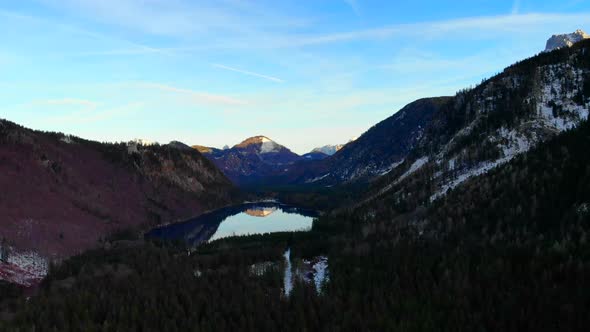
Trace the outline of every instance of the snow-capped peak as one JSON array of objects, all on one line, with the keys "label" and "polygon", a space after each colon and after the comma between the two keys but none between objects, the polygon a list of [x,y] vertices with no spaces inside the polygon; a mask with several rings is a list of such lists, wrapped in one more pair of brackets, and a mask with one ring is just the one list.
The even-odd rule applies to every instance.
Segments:
[{"label": "snow-capped peak", "polygon": [[547,52],[564,47],[570,47],[574,44],[585,39],[590,38],[590,35],[587,34],[582,30],[579,29],[572,33],[555,35],[548,39],[546,46],[545,52]]},{"label": "snow-capped peak", "polygon": [[[315,148],[310,152],[313,153],[320,152],[326,154],[330,156],[333,155],[345,146],[345,144],[339,144],[335,145],[327,145],[320,147]],[[347,142],[350,143],[356,141],[359,137],[353,137]]]},{"label": "snow-capped peak", "polygon": [[312,150],[311,153],[313,153],[320,152],[330,156],[334,154],[338,151],[344,146],[342,145],[324,145],[326,146],[319,147]]},{"label": "snow-capped peak", "polygon": [[256,136],[248,138],[243,141],[237,145],[239,147],[248,146],[248,145],[265,143],[266,142],[273,142],[272,140],[265,136],[259,135],[260,136]]},{"label": "snow-capped peak", "polygon": [[251,137],[245,140],[236,146],[238,148],[245,148],[252,145],[256,145],[259,146],[259,152],[264,153],[277,152],[281,150],[282,146],[265,136],[260,135],[260,136]]}]

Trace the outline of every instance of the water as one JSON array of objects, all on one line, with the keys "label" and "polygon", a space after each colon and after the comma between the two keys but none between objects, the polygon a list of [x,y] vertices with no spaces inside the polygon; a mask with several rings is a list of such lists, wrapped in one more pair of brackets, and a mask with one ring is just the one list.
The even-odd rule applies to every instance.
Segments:
[{"label": "water", "polygon": [[220,209],[182,223],[174,224],[154,229],[146,234],[146,238],[155,238],[163,240],[180,241],[190,246],[194,246],[207,241],[211,241],[232,236],[260,234],[278,232],[307,231],[311,229],[313,218],[317,216],[315,212],[279,203],[252,203]]}]

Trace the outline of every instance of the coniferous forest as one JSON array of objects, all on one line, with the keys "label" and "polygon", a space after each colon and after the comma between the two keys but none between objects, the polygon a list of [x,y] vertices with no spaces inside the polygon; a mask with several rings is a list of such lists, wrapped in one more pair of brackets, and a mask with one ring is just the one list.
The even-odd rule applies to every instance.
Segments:
[{"label": "coniferous forest", "polygon": [[[586,121],[578,128],[565,133],[483,176],[474,178],[428,207],[407,211],[393,209],[388,200],[378,200],[352,212],[334,212],[315,219],[312,231],[307,233],[282,233],[224,239],[200,246],[193,252],[178,244],[147,241],[135,237],[106,241],[103,247],[72,258],[52,268],[36,296],[19,296],[19,289],[2,284],[2,329],[8,331],[292,331],[557,331],[585,331],[590,322],[590,153],[590,125]],[[286,248],[290,248],[295,261],[321,254],[328,255],[330,277],[319,293],[309,284],[298,281],[289,297],[283,293],[283,272],[281,268],[254,275],[249,272],[253,263],[268,261],[280,262]],[[367,211],[376,211],[376,217],[367,218]]]}]

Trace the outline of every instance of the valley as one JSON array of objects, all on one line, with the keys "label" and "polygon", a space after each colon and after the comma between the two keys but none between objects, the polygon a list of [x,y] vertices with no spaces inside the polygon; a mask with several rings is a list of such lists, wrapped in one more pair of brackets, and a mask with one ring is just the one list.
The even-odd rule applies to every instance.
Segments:
[{"label": "valley", "polygon": [[320,147],[301,155],[263,135],[250,137],[231,147],[217,148],[176,141],[163,145],[140,140],[117,143],[101,143],[64,134],[32,130],[6,120],[0,120],[0,330],[13,331],[226,331],[583,331],[590,325],[590,121],[590,41],[584,32],[550,37],[545,51],[516,63],[476,85],[449,96],[421,98],[405,106],[346,144]]}]

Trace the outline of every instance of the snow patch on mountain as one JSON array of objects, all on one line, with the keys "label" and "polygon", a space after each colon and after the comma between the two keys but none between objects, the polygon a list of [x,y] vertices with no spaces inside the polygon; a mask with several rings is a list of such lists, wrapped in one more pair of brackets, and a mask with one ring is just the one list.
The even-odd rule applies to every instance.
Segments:
[{"label": "snow patch on mountain", "polygon": [[11,249],[10,253],[6,262],[0,262],[0,279],[23,286],[28,287],[37,284],[47,275],[48,269],[48,263],[46,259],[34,252],[18,252]]},{"label": "snow patch on mountain", "polygon": [[[566,130],[574,128],[589,117],[589,100],[584,97],[581,90],[584,85],[584,81],[587,74],[584,70],[575,68],[569,62],[539,67],[538,72],[538,85],[534,87],[528,99],[536,105],[536,113],[528,118],[523,118],[510,129],[503,127],[485,139],[497,146],[503,155],[499,159],[486,162],[475,167],[460,171],[458,175],[442,183],[439,191],[430,199],[436,199],[465,180],[472,176],[483,174],[488,170],[504,163],[516,156],[529,150],[544,140]],[[449,170],[455,170],[456,156],[446,156],[447,149],[437,158],[449,160]],[[476,120],[457,134],[453,140],[470,131]],[[511,82],[518,82],[514,78]]]},{"label": "snow patch on mountain", "polygon": [[416,160],[405,173],[400,176],[395,182],[395,184],[396,184],[402,181],[407,177],[422,167],[429,162],[429,157],[425,156],[427,157],[422,157]]},{"label": "snow patch on mountain", "polygon": [[481,175],[486,173],[490,170],[496,167],[509,161],[513,157],[506,157],[494,161],[490,161],[479,164],[477,167],[465,171],[452,180],[443,184],[436,193],[435,193],[430,197],[430,201],[432,202],[439,198],[443,196],[450,190],[456,187],[467,180],[472,177]]},{"label": "snow patch on mountain", "polygon": [[280,145],[279,145],[273,141],[264,137],[263,136],[262,141],[260,148],[260,153],[264,154],[265,153],[277,152],[280,151]]},{"label": "snow patch on mountain", "polygon": [[[390,183],[384,187],[375,195],[370,198],[371,199],[382,195],[392,189],[395,185],[399,183],[416,171],[429,162],[429,157],[423,157],[418,159],[412,164],[408,170],[393,182]],[[383,173],[382,176],[390,172],[394,169],[403,164],[405,160],[400,161],[395,163],[391,165],[389,171]]]},{"label": "snow patch on mountain", "polygon": [[527,151],[533,146],[537,143],[536,137],[532,139],[526,137],[514,129],[509,130],[503,126],[498,132],[496,137],[498,137],[500,142],[498,145],[502,150],[504,157],[510,159],[519,154],[523,153]]},{"label": "snow patch on mountain", "polygon": [[312,153],[315,152],[320,152],[326,154],[330,156],[333,155],[341,149],[344,145],[338,144],[340,145],[326,145],[321,147],[315,148],[311,151]]},{"label": "snow patch on mountain", "polygon": [[329,176],[330,174],[331,173],[327,173],[327,174],[305,181],[305,183],[312,183],[317,182]]},{"label": "snow patch on mountain", "polygon": [[405,161],[403,158],[402,160],[398,161],[383,169],[379,170],[377,175],[380,176],[386,175],[399,166]]},{"label": "snow patch on mountain", "polygon": [[[581,105],[579,100],[580,88],[584,83],[584,72],[573,68],[568,64],[558,64],[539,68],[540,84],[538,90],[533,97],[537,102],[536,107],[537,116],[530,119],[525,119],[519,124],[510,129],[503,127],[486,139],[495,144],[502,152],[503,156],[495,160],[486,161],[475,166],[463,170],[451,177],[444,177],[444,172],[437,172],[438,178],[442,179],[437,192],[431,196],[430,200],[434,201],[471,177],[481,175],[492,169],[509,161],[518,155],[526,152],[547,138],[555,134],[574,128],[589,117],[589,105],[588,100],[583,100]],[[444,152],[438,156],[439,160],[448,159],[448,170],[453,171],[456,167],[457,156],[445,156]],[[457,134],[452,141],[471,130],[472,123]],[[566,85],[569,89],[563,89]]]},{"label": "snow patch on mountain", "polygon": [[284,259],[284,278],[283,282],[284,286],[283,290],[286,297],[289,297],[293,289],[295,281],[301,281],[305,283],[314,285],[318,294],[321,294],[323,285],[329,281],[328,264],[328,257],[324,256],[319,256],[309,259],[297,260],[295,269],[291,260],[291,250],[287,249],[283,255]]},{"label": "snow patch on mountain", "polygon": [[[584,83],[584,72],[581,70],[575,70],[568,64],[561,64],[557,65],[552,65],[542,68],[543,83],[541,88],[540,99],[537,105],[538,114],[546,127],[551,128],[558,132],[564,131],[572,128],[578,125],[582,120],[587,120],[589,113],[587,100],[581,105],[573,101],[574,97],[580,93],[580,88]],[[561,77],[558,73],[566,71],[568,77]],[[565,84],[572,86],[564,92],[563,88]]]},{"label": "snow patch on mountain", "polygon": [[74,141],[71,135],[64,135],[60,140],[60,141],[65,143],[68,144],[73,144],[74,142]]},{"label": "snow patch on mountain", "polygon": [[329,280],[328,271],[328,258],[324,256],[320,256],[317,261],[317,262],[312,265],[313,272],[313,278],[316,289],[318,293],[321,293],[323,285]]},{"label": "snow patch on mountain", "polygon": [[[462,171],[455,176],[445,181],[439,186],[439,190],[430,197],[431,202],[443,196],[449,191],[472,177],[484,174],[496,167],[502,165],[511,160],[516,156],[527,151],[538,142],[536,138],[530,139],[514,129],[509,130],[503,126],[497,132],[495,136],[491,139],[498,142],[497,146],[503,151],[503,157],[495,160],[482,162],[476,166]],[[451,158],[448,163],[449,170],[452,171],[456,168],[456,158]],[[444,172],[437,172],[435,177],[440,178]]]}]

